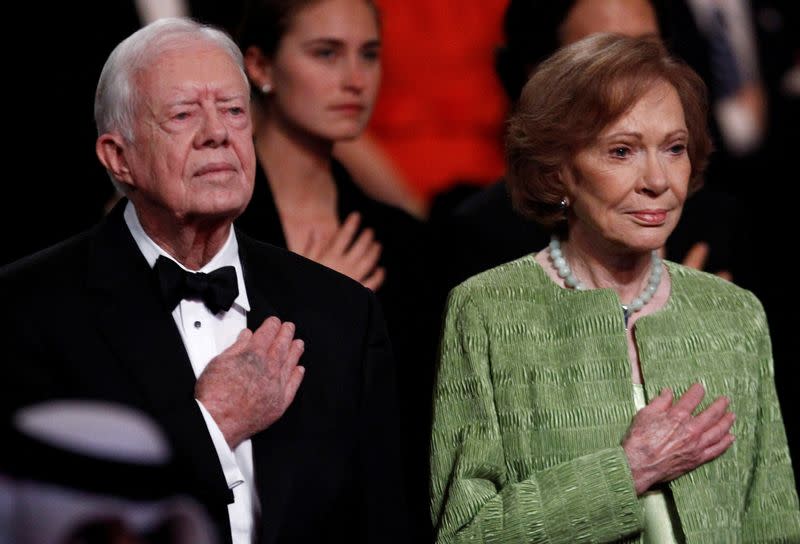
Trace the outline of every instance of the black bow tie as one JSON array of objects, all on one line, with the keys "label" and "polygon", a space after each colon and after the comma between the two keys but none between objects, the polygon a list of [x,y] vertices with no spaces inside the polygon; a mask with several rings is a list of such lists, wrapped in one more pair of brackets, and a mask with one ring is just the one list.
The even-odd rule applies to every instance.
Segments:
[{"label": "black bow tie", "polygon": [[214,315],[223,310],[228,311],[239,293],[236,272],[233,266],[222,267],[210,273],[192,272],[185,270],[172,260],[163,256],[159,256],[154,267],[161,292],[168,309],[172,311],[179,302],[184,299],[198,299],[203,301],[206,306]]}]

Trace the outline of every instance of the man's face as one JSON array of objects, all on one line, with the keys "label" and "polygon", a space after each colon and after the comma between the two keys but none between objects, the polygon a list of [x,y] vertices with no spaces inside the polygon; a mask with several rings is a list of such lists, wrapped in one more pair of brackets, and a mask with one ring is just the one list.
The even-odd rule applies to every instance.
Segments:
[{"label": "man's face", "polygon": [[224,50],[206,43],[195,42],[163,52],[147,67],[134,76],[140,98],[135,108],[134,141],[123,150],[129,171],[130,197],[141,216],[170,216],[180,224],[235,218],[244,210],[252,194],[255,164],[249,105],[249,89],[235,62]]}]

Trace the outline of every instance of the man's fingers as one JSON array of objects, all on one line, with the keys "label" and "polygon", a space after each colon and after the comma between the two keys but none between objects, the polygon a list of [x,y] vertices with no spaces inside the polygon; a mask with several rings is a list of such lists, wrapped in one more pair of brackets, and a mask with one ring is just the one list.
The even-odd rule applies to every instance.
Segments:
[{"label": "man's fingers", "polygon": [[286,364],[292,367],[296,366],[298,362],[304,351],[305,347],[304,341],[300,339],[294,339],[291,343],[287,355]]},{"label": "man's fingers", "polygon": [[702,385],[698,383],[695,383],[687,390],[673,406],[670,412],[677,417],[678,420],[685,421],[689,419],[694,411],[701,402],[705,395],[705,391]]},{"label": "man's fingers", "polygon": [[251,339],[253,335],[252,331],[246,328],[244,328],[238,335],[236,339],[232,345],[222,352],[228,354],[237,354],[245,350]]},{"label": "man's fingers", "polygon": [[281,370],[284,381],[288,381],[291,374],[297,366],[305,348],[303,340],[295,339],[290,342],[285,359],[282,362]]},{"label": "man's fingers", "polygon": [[704,266],[705,266],[709,251],[709,247],[707,243],[703,242],[697,242],[690,248],[685,257],[682,264],[685,266],[699,270],[703,270]]},{"label": "man's fingers", "polygon": [[275,369],[280,369],[286,357],[295,332],[295,327],[293,323],[289,322],[284,322],[281,326],[271,345],[267,351],[267,363]]},{"label": "man's fingers", "polygon": [[271,316],[265,320],[262,324],[253,334],[252,343],[255,347],[258,353],[262,354],[266,354],[268,350],[273,343],[282,325],[281,321],[276,316]]},{"label": "man's fingers", "polygon": [[254,333],[250,329],[244,328],[238,335],[234,343],[231,347],[239,345],[243,345],[247,343],[250,339]]},{"label": "man's fingers", "polygon": [[293,401],[304,376],[305,370],[304,366],[296,366],[292,371],[286,384],[286,387],[284,391],[284,406],[287,408]]}]

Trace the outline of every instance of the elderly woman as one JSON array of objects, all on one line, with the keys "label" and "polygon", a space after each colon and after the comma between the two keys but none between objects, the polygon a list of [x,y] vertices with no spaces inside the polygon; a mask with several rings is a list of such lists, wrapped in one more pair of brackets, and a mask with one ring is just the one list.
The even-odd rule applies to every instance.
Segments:
[{"label": "elderly woman", "polygon": [[774,388],[768,328],[762,308],[753,295],[719,278],[659,259],[657,252],[674,229],[687,195],[698,188],[709,151],[704,84],[690,69],[670,58],[658,41],[607,35],[592,36],[560,51],[540,66],[524,89],[508,135],[509,182],[517,209],[552,229],[552,241],[546,249],[478,275],[453,290],[448,305],[436,388],[432,445],[432,513],[438,542],[712,542],[800,542],[800,515],[784,430]]}]

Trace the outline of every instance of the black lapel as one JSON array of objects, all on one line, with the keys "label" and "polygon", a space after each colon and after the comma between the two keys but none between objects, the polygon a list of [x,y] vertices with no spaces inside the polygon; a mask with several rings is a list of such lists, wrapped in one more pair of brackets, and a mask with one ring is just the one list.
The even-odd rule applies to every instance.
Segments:
[{"label": "black lapel", "polygon": [[[299,453],[298,448],[302,447],[297,439],[297,430],[302,429],[303,397],[303,383],[294,401],[283,417],[270,427],[252,438],[256,483],[261,503],[262,516],[259,542],[263,544],[276,541],[291,493]],[[305,339],[303,323],[301,318],[302,311],[293,300],[295,294],[288,288],[291,282],[286,279],[288,258],[282,255],[283,250],[257,242],[237,232],[237,236],[247,292],[251,310],[248,314],[248,328],[254,330],[269,316],[276,316],[283,321],[293,321],[297,328],[296,336]],[[308,343],[301,363],[309,370]]]},{"label": "black lapel", "polygon": [[214,448],[201,414],[194,400],[195,376],[175,323],[159,297],[152,271],[136,245],[123,220],[124,200],[111,213],[98,228],[89,255],[89,287],[96,312],[97,326],[108,342],[118,362],[142,393],[150,410],[165,428],[172,441],[181,470],[189,474],[195,491],[208,504],[226,504],[233,499],[228,489]]}]

